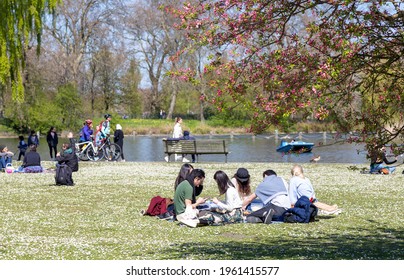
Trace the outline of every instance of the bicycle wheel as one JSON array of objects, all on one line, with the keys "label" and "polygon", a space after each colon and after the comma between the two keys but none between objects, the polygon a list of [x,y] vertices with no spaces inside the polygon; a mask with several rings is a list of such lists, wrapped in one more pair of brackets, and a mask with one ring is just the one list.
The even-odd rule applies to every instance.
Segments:
[{"label": "bicycle wheel", "polygon": [[80,152],[75,154],[78,156],[79,160],[84,161],[88,161],[89,159],[86,154],[85,152]]},{"label": "bicycle wheel", "polygon": [[104,150],[99,148],[96,148],[96,150],[91,146],[92,147],[88,147],[87,150],[86,154],[89,160],[94,161],[102,160],[104,157]]},{"label": "bicycle wheel", "polygon": [[83,161],[87,161],[90,159],[87,156],[87,151],[89,147],[87,144],[76,143],[75,146],[76,154],[79,159],[79,160]]},{"label": "bicycle wheel", "polygon": [[109,161],[115,161],[119,159],[121,155],[121,150],[119,145],[112,143],[104,147],[105,151],[105,158]]}]

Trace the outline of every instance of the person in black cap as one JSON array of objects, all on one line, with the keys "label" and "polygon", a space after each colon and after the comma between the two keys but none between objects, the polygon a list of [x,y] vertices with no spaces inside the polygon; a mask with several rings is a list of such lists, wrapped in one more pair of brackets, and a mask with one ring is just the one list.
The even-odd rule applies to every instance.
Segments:
[{"label": "person in black cap", "polygon": [[231,180],[231,181],[236,188],[242,201],[252,193],[251,191],[250,180],[250,175],[247,169],[243,168],[239,168]]}]

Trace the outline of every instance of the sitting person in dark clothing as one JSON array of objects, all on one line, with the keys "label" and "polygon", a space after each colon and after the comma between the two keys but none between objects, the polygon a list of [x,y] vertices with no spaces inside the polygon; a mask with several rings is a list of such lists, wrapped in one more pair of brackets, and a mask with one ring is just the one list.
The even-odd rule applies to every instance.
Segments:
[{"label": "sitting person in dark clothing", "polygon": [[73,186],[74,184],[72,176],[72,172],[78,171],[78,158],[75,152],[75,144],[70,141],[70,143],[64,143],[62,146],[62,152],[57,154],[56,159],[57,162],[56,167],[56,174],[55,178],[56,182],[56,185],[66,185]]},{"label": "sitting person in dark clothing", "polygon": [[31,173],[38,173],[43,171],[42,167],[41,166],[41,159],[40,155],[37,151],[37,147],[34,143],[29,146],[29,152],[25,154],[22,167],[24,167],[23,168],[22,172]]},{"label": "sitting person in dark clothing", "polygon": [[[190,136],[190,132],[186,130],[184,131],[184,135],[179,139],[184,140],[194,140],[196,139],[192,136]],[[192,154],[191,157],[192,159],[192,163],[195,163],[195,154]],[[185,155],[183,155],[183,163],[185,160],[185,162],[189,161],[185,158]]]},{"label": "sitting person in dark clothing", "polygon": [[75,144],[68,143],[64,143],[62,146],[62,152],[57,154],[56,158],[57,164],[60,164],[64,163],[71,168],[71,171],[74,172],[78,171],[78,158],[75,152],[74,145]]},{"label": "sitting person in dark clothing", "polygon": [[[386,152],[386,147],[384,146],[379,150],[374,152],[372,156],[371,155],[370,173],[380,173],[387,174],[391,173],[395,171],[396,167],[392,166],[386,166],[392,164],[393,164],[397,162],[397,157],[395,157],[395,160],[390,161],[387,159]],[[383,171],[386,170],[388,171]]]}]

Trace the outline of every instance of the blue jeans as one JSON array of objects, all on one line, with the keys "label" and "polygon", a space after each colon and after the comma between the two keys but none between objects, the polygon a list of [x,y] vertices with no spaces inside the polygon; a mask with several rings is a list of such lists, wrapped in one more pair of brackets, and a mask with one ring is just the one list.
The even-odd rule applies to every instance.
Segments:
[{"label": "blue jeans", "polygon": [[6,168],[6,166],[9,162],[10,164],[12,163],[12,159],[11,157],[3,156],[1,157],[0,158],[0,168]]},{"label": "blue jeans", "polygon": [[376,173],[380,172],[381,169],[384,168],[388,169],[390,173],[391,173],[395,171],[396,167],[392,166],[387,166],[382,163],[380,164],[371,164],[370,167],[370,173]]}]

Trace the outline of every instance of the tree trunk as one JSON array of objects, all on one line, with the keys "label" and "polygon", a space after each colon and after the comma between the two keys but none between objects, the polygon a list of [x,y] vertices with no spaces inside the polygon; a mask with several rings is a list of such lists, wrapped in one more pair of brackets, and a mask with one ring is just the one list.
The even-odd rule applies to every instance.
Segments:
[{"label": "tree trunk", "polygon": [[172,119],[173,114],[176,103],[176,99],[178,94],[178,88],[175,80],[174,77],[171,81],[172,87],[172,91],[170,105],[166,119]]}]

